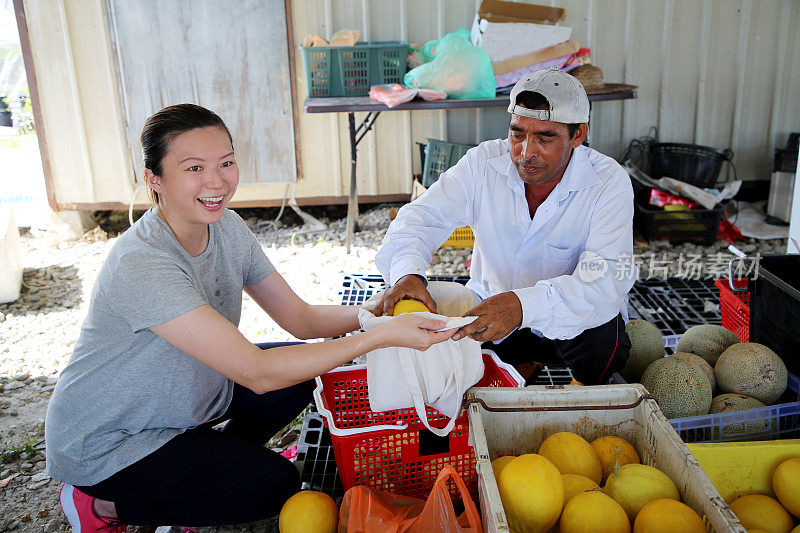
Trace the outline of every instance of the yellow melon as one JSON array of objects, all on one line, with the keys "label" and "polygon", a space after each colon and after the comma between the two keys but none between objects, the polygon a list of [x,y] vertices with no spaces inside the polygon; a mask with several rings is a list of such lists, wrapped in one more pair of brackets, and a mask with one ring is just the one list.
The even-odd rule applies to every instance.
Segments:
[{"label": "yellow melon", "polygon": [[617,465],[622,466],[633,463],[640,463],[640,459],[636,451],[630,443],[619,437],[608,435],[597,438],[590,443],[600,461],[602,469],[602,480],[604,483]]},{"label": "yellow melon", "polygon": [[585,476],[599,484],[602,479],[602,468],[597,455],[587,441],[575,433],[567,432],[560,432],[552,435],[543,442],[538,453],[551,461],[562,474],[575,474]]},{"label": "yellow melon", "polygon": [[279,516],[279,533],[337,533],[339,511],[337,505],[330,496],[321,492],[307,490],[299,492],[292,496],[284,503]]},{"label": "yellow melon", "polygon": [[776,468],[773,474],[772,481],[773,489],[779,501],[783,506],[787,510],[796,517],[800,519],[800,458],[795,457],[782,461]]},{"label": "yellow melon", "polygon": [[498,487],[505,512],[512,531],[539,533],[545,532],[556,524],[563,508],[564,500],[564,486],[558,469],[546,458],[537,454],[525,454],[516,458],[504,467],[499,476]]},{"label": "yellow melon", "polygon": [[800,533],[800,525],[798,525],[790,532],[792,533]]},{"label": "yellow melon", "polygon": [[611,498],[599,491],[589,491],[574,496],[565,506],[559,524],[559,533],[593,533],[601,531],[605,533],[627,533],[631,532],[629,519],[623,508]]},{"label": "yellow melon", "polygon": [[414,312],[428,312],[429,310],[425,305],[420,302],[416,300],[408,299],[400,299],[395,305],[393,309],[393,317],[403,313]]},{"label": "yellow melon", "polygon": [[599,485],[587,477],[575,474],[562,474],[562,480],[564,484],[565,496],[565,504],[573,497],[583,492],[594,490],[601,490]]},{"label": "yellow melon", "polygon": [[790,533],[793,527],[793,521],[791,515],[773,498],[763,495],[749,495],[738,498],[729,505],[746,529],[761,529],[771,533]]},{"label": "yellow melon", "polygon": [[509,456],[501,456],[496,459],[491,463],[494,475],[496,480],[499,480],[499,476],[501,471],[512,461],[517,457],[509,454]]},{"label": "yellow melon", "polygon": [[678,501],[670,499],[656,499],[646,504],[637,515],[633,527],[633,533],[672,533],[676,532],[689,533],[706,533],[707,529],[701,517],[690,507]]},{"label": "yellow melon", "polygon": [[625,510],[631,521],[635,520],[636,516],[645,505],[654,500],[664,498],[680,501],[680,495],[678,489],[669,477],[657,469],[646,465],[632,463],[615,469],[608,479],[603,489],[604,492],[618,502]]}]

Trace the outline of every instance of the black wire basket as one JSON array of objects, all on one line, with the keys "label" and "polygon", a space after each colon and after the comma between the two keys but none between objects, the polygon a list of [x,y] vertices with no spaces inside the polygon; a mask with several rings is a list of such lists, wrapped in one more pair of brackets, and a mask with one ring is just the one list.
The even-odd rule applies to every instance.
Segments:
[{"label": "black wire basket", "polygon": [[723,150],[697,145],[673,143],[657,143],[650,149],[651,163],[651,170],[654,178],[669,177],[703,188],[710,188],[716,185],[723,163],[732,160],[734,154],[730,149]]}]

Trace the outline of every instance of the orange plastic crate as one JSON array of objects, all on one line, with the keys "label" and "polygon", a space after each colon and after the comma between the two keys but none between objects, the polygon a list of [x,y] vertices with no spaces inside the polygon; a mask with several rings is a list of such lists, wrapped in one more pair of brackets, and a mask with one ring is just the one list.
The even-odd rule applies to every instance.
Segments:
[{"label": "orange plastic crate", "polygon": [[[732,331],[739,337],[742,342],[748,342],[749,338],[750,306],[750,295],[749,291],[743,292],[738,292],[731,290],[728,278],[715,280],[715,285],[719,288],[721,322],[722,326]],[[748,279],[744,278],[734,278],[733,283],[736,288],[747,288]]]},{"label": "orange plastic crate", "polygon": [[[444,464],[451,464],[463,479],[475,499],[477,496],[477,480],[476,461],[473,450],[469,443],[469,425],[465,412],[458,418],[455,427],[448,437],[435,437],[422,423],[413,408],[376,412],[370,409],[365,365],[352,365],[338,368],[317,378],[316,405],[331,434],[331,440],[338,471],[345,490],[361,484],[392,493],[425,498]],[[483,378],[474,386],[493,387],[521,387],[525,382],[512,367],[500,361],[493,352],[483,351],[485,370]],[[443,427],[449,419],[428,406],[427,415],[432,427]]]}]

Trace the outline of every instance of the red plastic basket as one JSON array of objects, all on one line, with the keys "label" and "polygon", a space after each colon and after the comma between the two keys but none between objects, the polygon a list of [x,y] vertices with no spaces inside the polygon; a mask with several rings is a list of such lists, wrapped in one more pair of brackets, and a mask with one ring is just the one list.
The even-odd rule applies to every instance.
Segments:
[{"label": "red plastic basket", "polygon": [[[437,437],[425,428],[413,408],[376,412],[370,409],[365,365],[352,365],[338,368],[317,378],[317,387],[314,393],[317,407],[331,434],[332,445],[337,466],[344,490],[363,484],[379,490],[423,498],[427,496],[437,476],[444,465],[452,465],[467,485],[473,498],[477,498],[477,479],[476,462],[473,450],[469,443],[469,428],[466,413],[462,413],[448,437]],[[492,387],[503,386],[517,387],[524,386],[524,381],[512,366],[503,363],[492,351],[483,351],[485,370],[483,378],[474,386]],[[449,419],[431,407],[426,411],[429,421],[433,427],[444,427]]]},{"label": "red plastic basket", "polygon": [[[721,325],[734,332],[739,337],[742,342],[748,342],[749,338],[750,308],[750,295],[749,291],[739,292],[731,290],[728,278],[714,280],[719,290],[720,300]],[[748,279],[744,278],[733,278],[734,287],[743,289],[747,288]]]}]

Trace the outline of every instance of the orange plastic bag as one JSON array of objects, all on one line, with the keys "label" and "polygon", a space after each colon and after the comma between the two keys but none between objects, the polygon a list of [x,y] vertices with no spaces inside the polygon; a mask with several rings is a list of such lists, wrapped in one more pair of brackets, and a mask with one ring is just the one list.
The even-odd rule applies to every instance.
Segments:
[{"label": "orange plastic bag", "polygon": [[[420,533],[433,531],[447,533],[479,533],[481,529],[480,517],[463,481],[454,468],[446,464],[439,474],[426,501],[415,498],[397,495],[372,489],[362,485],[353,487],[345,493],[340,509],[338,533]],[[449,479],[454,482],[460,493],[465,509],[460,515],[456,515],[447,486]]]}]

